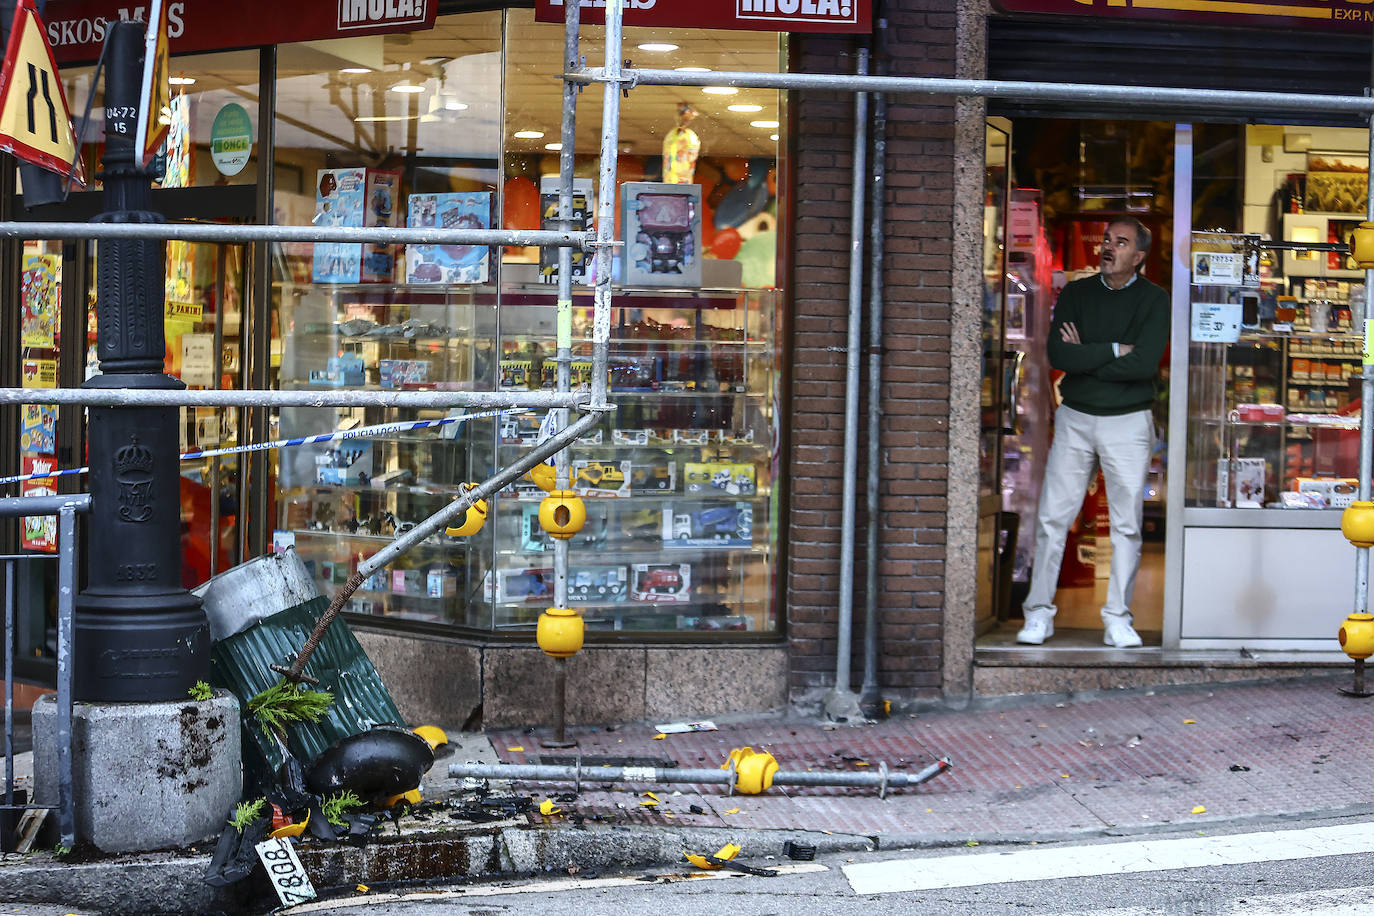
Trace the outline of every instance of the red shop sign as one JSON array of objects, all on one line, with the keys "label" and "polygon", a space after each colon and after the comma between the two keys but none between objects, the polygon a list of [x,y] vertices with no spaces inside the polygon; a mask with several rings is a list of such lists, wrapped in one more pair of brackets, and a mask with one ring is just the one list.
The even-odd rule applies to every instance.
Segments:
[{"label": "red shop sign", "polygon": [[1228,25],[1245,27],[1266,26],[1287,28],[1367,31],[1374,18],[1374,9],[1368,0],[993,0],[994,6],[1004,13],[1041,13],[1095,19],[1099,22],[1115,19],[1143,19]]},{"label": "red shop sign", "polygon": [[[176,54],[430,29],[434,27],[438,0],[302,0],[284,4],[279,0],[230,0],[224,3],[207,0],[170,0],[167,4],[169,49]],[[145,19],[148,5],[132,0],[49,0],[44,10],[48,41],[59,64],[88,63],[98,58],[108,23],[122,19]]]},{"label": "red shop sign", "polygon": [[[624,23],[630,26],[775,31],[779,32],[864,33],[871,31],[871,0],[692,0],[624,0]],[[560,23],[564,22],[564,0],[536,0],[536,21]],[[603,24],[606,0],[580,0],[582,22]]]}]

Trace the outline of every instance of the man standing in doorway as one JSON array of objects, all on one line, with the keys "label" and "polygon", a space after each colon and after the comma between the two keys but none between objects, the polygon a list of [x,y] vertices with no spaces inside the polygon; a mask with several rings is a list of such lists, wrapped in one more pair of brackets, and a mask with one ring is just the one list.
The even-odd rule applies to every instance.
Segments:
[{"label": "man standing in doorway", "polygon": [[1170,299],[1166,291],[1137,273],[1151,246],[1151,233],[1138,219],[1124,216],[1108,225],[1101,248],[1099,274],[1071,282],[1062,290],[1055,307],[1047,344],[1050,365],[1066,373],[1060,384],[1062,402],[1055,414],[1053,443],[1049,453],[1038,509],[1036,551],[1029,591],[1023,605],[1025,620],[1016,642],[1037,645],[1053,634],[1054,602],[1068,530],[1081,508],[1089,484],[1100,467],[1105,479],[1111,527],[1112,561],[1106,601],[1101,610],[1105,645],[1123,649],[1142,646],[1129,610],[1141,555],[1144,489],[1155,438],[1152,409],[1157,371],[1169,338]]}]

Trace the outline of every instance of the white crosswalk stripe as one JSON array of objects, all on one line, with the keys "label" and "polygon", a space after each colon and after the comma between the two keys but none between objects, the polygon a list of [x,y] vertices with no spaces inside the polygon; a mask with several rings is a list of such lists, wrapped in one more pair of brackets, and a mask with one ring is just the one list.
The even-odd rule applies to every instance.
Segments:
[{"label": "white crosswalk stripe", "polygon": [[1135,841],[983,853],[971,853],[844,865],[843,870],[854,892],[861,895],[941,889],[992,884],[1050,880],[1301,859],[1374,852],[1374,824],[1358,824],[1208,837]]}]

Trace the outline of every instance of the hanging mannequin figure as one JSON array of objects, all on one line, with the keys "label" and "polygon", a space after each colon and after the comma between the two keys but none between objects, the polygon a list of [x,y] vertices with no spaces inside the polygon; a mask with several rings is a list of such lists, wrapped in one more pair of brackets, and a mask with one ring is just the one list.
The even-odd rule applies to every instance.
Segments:
[{"label": "hanging mannequin figure", "polygon": [[689,126],[696,117],[696,112],[688,103],[682,102],[678,104],[677,125],[667,133],[663,142],[662,170],[663,174],[662,182],[676,184],[689,184],[693,182],[695,169],[701,145],[700,138]]}]

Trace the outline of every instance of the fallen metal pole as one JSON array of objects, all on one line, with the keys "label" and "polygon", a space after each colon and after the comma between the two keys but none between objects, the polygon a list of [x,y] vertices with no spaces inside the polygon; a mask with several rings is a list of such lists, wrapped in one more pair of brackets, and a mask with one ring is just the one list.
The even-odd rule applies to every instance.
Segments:
[{"label": "fallen metal pole", "polygon": [[237,389],[233,390],[176,390],[172,389],[94,388],[0,388],[0,404],[46,404],[117,407],[193,406],[240,407],[348,407],[449,408],[458,407],[495,408],[506,407],[521,408],[586,407],[589,397],[586,392],[529,391],[456,391],[272,390]]},{"label": "fallen metal pole", "polygon": [[613,74],[602,68],[583,68],[565,74],[565,78],[574,82],[636,85],[727,86],[739,88],[790,89],[878,92],[893,94],[916,94],[1052,101],[1106,102],[1137,106],[1146,103],[1192,108],[1242,111],[1256,115],[1269,112],[1326,112],[1368,116],[1374,114],[1374,99],[1361,96],[1308,94],[1157,87],[1106,86],[1091,84],[1032,81],[983,80],[921,77],[860,76],[844,74],[822,74],[715,71],[699,73],[647,68],[622,68]]},{"label": "fallen metal pole", "polygon": [[[734,787],[737,778],[734,769],[705,768],[606,767],[602,766],[456,763],[449,766],[449,775],[453,778],[576,782],[579,792],[582,783],[720,784]],[[917,773],[911,774],[890,771],[884,762],[864,771],[779,771],[774,774],[771,784],[780,786],[875,788],[884,793],[888,789],[914,786],[927,781],[953,767],[949,757],[942,757]]]},{"label": "fallen metal pole", "polygon": [[121,240],[146,239],[228,243],[279,242],[410,244],[437,244],[479,246],[562,246],[583,249],[590,248],[595,243],[589,233],[552,230],[476,229],[453,229],[394,227],[320,227],[304,225],[244,225],[240,224],[47,222],[0,221],[0,237],[53,240]]}]

